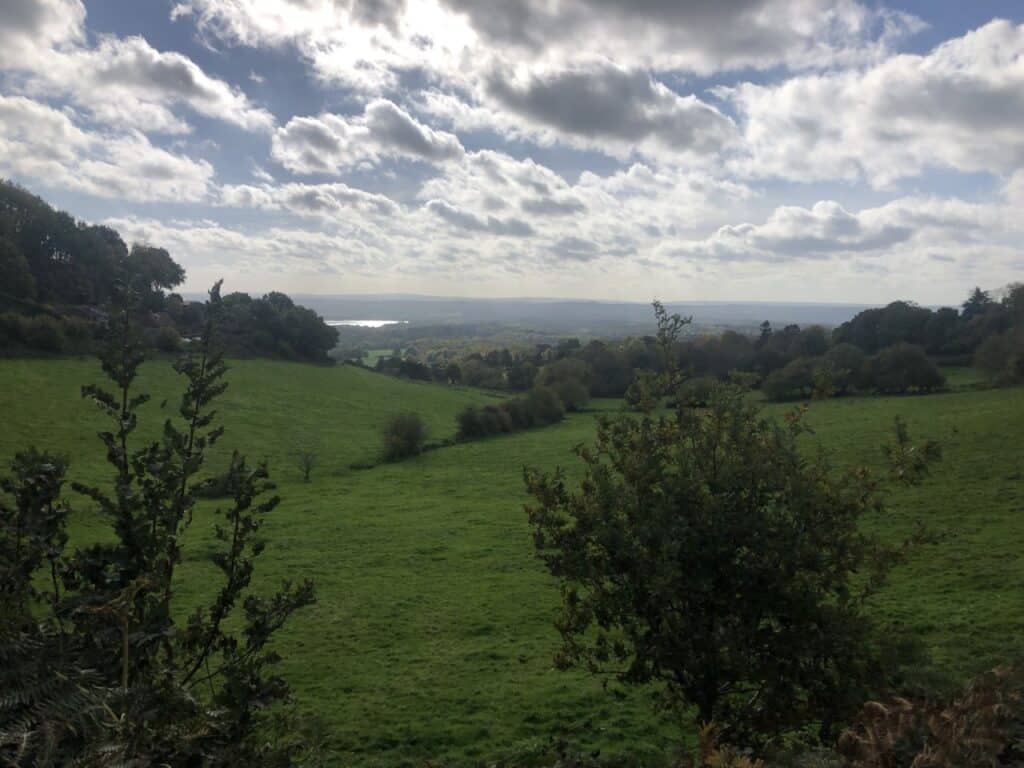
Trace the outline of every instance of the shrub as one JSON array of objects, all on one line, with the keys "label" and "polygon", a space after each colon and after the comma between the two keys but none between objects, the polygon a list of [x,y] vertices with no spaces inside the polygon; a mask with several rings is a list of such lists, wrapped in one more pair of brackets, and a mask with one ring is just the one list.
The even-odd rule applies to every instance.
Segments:
[{"label": "shrub", "polygon": [[712,392],[717,385],[717,380],[712,377],[705,376],[687,380],[681,385],[677,394],[677,403],[684,407],[705,407]]},{"label": "shrub", "polygon": [[7,347],[14,346],[21,344],[23,340],[23,319],[20,315],[10,312],[0,313],[0,345]]},{"label": "shrub", "polygon": [[920,392],[929,392],[944,386],[945,378],[937,367],[927,356],[921,347],[905,343],[899,343],[884,349],[868,361],[866,369],[866,376],[872,387],[879,392],[889,394],[903,393],[913,390]]},{"label": "shrub", "polygon": [[1017,381],[1024,380],[1024,328],[1016,328],[999,335],[990,337],[979,347],[974,357],[974,365],[984,371],[991,378],[997,381]]},{"label": "shrub", "polygon": [[384,458],[388,461],[394,461],[417,455],[422,452],[427,436],[427,429],[425,423],[420,415],[415,413],[404,413],[393,416],[384,428]]},{"label": "shrub", "polygon": [[464,441],[479,439],[499,434],[523,430],[533,426],[550,424],[559,421],[564,415],[564,408],[560,399],[550,388],[534,388],[523,397],[511,398],[495,405],[488,405],[482,408],[468,407],[457,415],[457,440]]},{"label": "shrub", "polygon": [[762,390],[767,398],[774,401],[782,401],[809,397],[813,392],[815,384],[814,371],[814,363],[806,358],[797,358],[778,370],[768,375],[762,385]]},{"label": "shrub", "polygon": [[473,406],[469,406],[457,414],[456,418],[457,424],[457,436],[459,440],[470,440],[477,439],[487,436],[484,432],[479,409]]},{"label": "shrub", "polygon": [[584,361],[574,358],[565,358],[543,367],[537,376],[536,380],[538,385],[548,387],[555,392],[567,410],[576,411],[586,405],[590,398],[589,384],[591,376],[589,367]]},{"label": "shrub", "polygon": [[151,343],[156,350],[166,353],[171,354],[179,352],[182,347],[182,341],[180,335],[173,327],[164,326],[157,329],[152,335]]},{"label": "shrub", "polygon": [[899,765],[912,765],[921,767],[1003,765],[1019,764],[1024,743],[1020,725],[1024,718],[1024,666],[1009,666],[995,669],[976,678],[960,693],[945,701],[916,701],[900,698],[884,702],[870,702],[864,706],[854,726],[842,734],[838,748],[853,768],[887,768]]},{"label": "shrub", "polygon": [[308,447],[298,447],[293,452],[293,457],[295,465],[302,475],[303,481],[309,483],[312,471],[316,468],[319,458],[317,453]]},{"label": "shrub", "polygon": [[525,403],[535,422],[539,424],[547,425],[560,421],[564,416],[564,407],[557,395],[551,390],[545,387],[534,387],[525,397]]},{"label": "shrub", "polygon": [[59,352],[65,347],[65,337],[60,322],[54,318],[47,316],[38,316],[32,318],[28,318],[23,321],[22,332],[24,342],[33,349],[48,352]]},{"label": "shrub", "polygon": [[557,396],[563,404],[567,411],[579,411],[589,402],[590,398],[588,387],[581,380],[565,380],[551,383],[549,387]]},{"label": "shrub", "polygon": [[[859,470],[837,475],[825,455],[810,460],[799,444],[804,431],[798,410],[782,424],[759,416],[741,389],[723,388],[712,393],[707,410],[679,409],[673,416],[600,418],[595,446],[579,450],[584,478],[575,488],[560,469],[550,474],[527,469],[526,485],[534,500],[527,510],[538,554],[559,584],[563,605],[556,621],[563,643],[554,661],[559,668],[580,667],[597,674],[612,674],[625,684],[661,683],[668,702],[696,714],[697,722],[721,725],[723,736],[738,746],[757,746],[780,733],[811,723],[825,734],[889,681],[890,633],[879,633],[863,602],[882,585],[890,568],[903,560],[905,549],[889,546],[861,530],[861,518],[884,508],[875,480]],[[904,431],[902,452],[911,452]]]},{"label": "shrub", "polygon": [[860,348],[850,343],[843,342],[835,345],[823,356],[822,365],[827,371],[836,394],[845,394],[861,385],[866,356]]}]

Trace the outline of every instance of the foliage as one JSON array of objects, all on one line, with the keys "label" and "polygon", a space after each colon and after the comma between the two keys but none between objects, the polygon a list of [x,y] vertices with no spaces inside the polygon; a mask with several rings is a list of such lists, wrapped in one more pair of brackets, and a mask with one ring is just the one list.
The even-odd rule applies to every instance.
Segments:
[{"label": "foliage", "polygon": [[1001,334],[991,336],[983,342],[976,352],[974,358],[974,364],[996,382],[1009,383],[1024,381],[1024,323]]},{"label": "foliage", "polygon": [[251,355],[312,362],[330,362],[328,354],[337,342],[337,331],[324,323],[322,319],[311,310],[297,305],[287,296],[278,292],[272,292],[260,298],[253,298],[243,293],[232,293],[223,298],[223,340],[228,352],[235,355]]},{"label": "foliage", "polygon": [[383,452],[385,461],[395,461],[420,454],[423,450],[427,437],[427,429],[423,418],[417,413],[408,412],[395,415],[389,420],[384,429],[384,447]]},{"label": "foliage", "polygon": [[578,411],[586,405],[590,398],[589,384],[591,375],[590,367],[581,359],[573,357],[565,357],[542,367],[538,373],[536,379],[537,385],[551,389],[559,397],[567,411]]},{"label": "foliage", "polygon": [[[0,752],[15,764],[115,764],[287,764],[293,745],[269,743],[260,734],[271,705],[288,697],[288,687],[271,669],[280,659],[267,644],[294,611],[314,601],[312,583],[285,584],[268,597],[250,590],[256,560],[265,548],[258,535],[266,515],[278,505],[264,466],[251,467],[235,452],[226,475],[231,505],[218,511],[212,561],[223,580],[210,605],[196,607],[183,622],[175,609],[174,572],[182,561],[181,534],[191,525],[206,452],[224,434],[210,406],[225,389],[223,357],[214,335],[221,308],[218,284],[211,292],[202,337],[174,367],[187,380],[176,421],[166,419],[160,439],[134,448],[139,410],[149,398],[132,390],[143,357],[139,331],[133,320],[134,303],[126,302],[112,323],[100,363],[114,390],[89,385],[81,391],[111,420],[111,429],[99,433],[114,477],[112,488],[74,482],[73,488],[93,501],[112,529],[106,541],[67,552],[64,528],[70,510],[59,501],[65,468],[62,461],[31,451],[18,454],[3,489],[14,503],[0,506],[0,555],[4,572],[13,576],[3,594],[0,656],[18,661],[6,679],[8,694],[0,704]],[[42,596],[35,586],[39,571],[46,571],[51,590]]]},{"label": "foliage", "polygon": [[[745,743],[815,719],[830,727],[885,678],[862,601],[879,586],[901,553],[858,531],[860,518],[881,506],[874,481],[858,470],[835,477],[822,457],[808,462],[796,446],[804,427],[796,414],[783,427],[757,416],[738,390],[723,388],[714,394],[706,412],[682,410],[674,418],[601,420],[595,448],[579,450],[586,476],[578,491],[570,490],[563,474],[526,473],[527,486],[537,503],[527,508],[539,555],[563,588],[563,609],[557,624],[565,645],[556,661],[563,667],[580,665],[594,672],[613,673],[625,683],[660,682],[671,704],[696,707],[698,721],[723,724],[730,739]],[[859,588],[855,574],[869,575]]]},{"label": "foliage", "polygon": [[[380,463],[380,430],[398,403],[423,415],[436,441],[455,435],[455,413],[465,405],[501,402],[492,395],[464,389],[411,383],[350,366],[323,367],[255,359],[231,361],[230,388],[217,402],[218,419],[230,429],[210,454],[203,477],[226,470],[232,444],[269,461],[283,501],[260,531],[269,544],[258,564],[255,584],[267,587],[304,572],[316,579],[318,604],[295,615],[276,641],[283,658],[279,670],[292,686],[298,707],[321,716],[341,766],[424,764],[430,757],[450,766],[505,763],[556,733],[579,753],[609,765],[661,766],[679,740],[679,719],[650,707],[650,691],[637,687],[621,700],[602,693],[601,680],[581,670],[557,672],[550,657],[558,638],[550,623],[559,601],[558,586],[532,554],[518,466],[565,466],[570,481],[578,481],[580,464],[568,456],[574,444],[593,442],[595,413],[618,411],[619,403],[599,400],[551,428],[526,430],[501,439],[463,443],[426,453],[419,461]],[[955,685],[1024,651],[1018,584],[1024,582],[1024,559],[1020,558],[1021,456],[1010,449],[1024,425],[1024,387],[957,391],[925,397],[865,397],[816,401],[803,420],[815,431],[802,439],[807,452],[820,443],[832,449],[837,467],[867,465],[882,479],[885,469],[879,446],[890,432],[895,413],[906,417],[916,443],[926,437],[942,441],[945,460],[922,485],[890,491],[887,515],[865,519],[866,529],[895,545],[913,532],[913,521],[925,517],[932,530],[954,534],[920,550],[870,603],[875,620],[900,622],[928,646],[936,667]],[[95,375],[91,360],[66,358],[0,360],[0,409],[5,415],[0,454],[8,456],[31,441],[70,455],[75,479],[105,481],[103,458],[91,450],[101,415],[76,397],[74,383]],[[184,541],[186,559],[176,572],[176,598],[182,608],[207,600],[212,505],[203,503]],[[166,360],[145,362],[138,383],[153,399],[140,409],[139,439],[158,438],[162,399],[176,405],[177,377]],[[377,465],[366,472],[321,472],[309,485],[290,466],[289,450],[314,433],[324,469],[363,460]],[[73,545],[91,542],[107,535],[99,514],[88,514],[78,503],[68,529]],[[767,404],[764,415],[781,419],[786,407]]]},{"label": "foliage", "polygon": [[[679,408],[673,416],[600,418],[595,447],[576,449],[584,465],[584,480],[572,491],[563,472],[525,471],[526,486],[536,502],[526,508],[538,554],[562,588],[562,609],[556,624],[564,642],[555,662],[561,668],[580,666],[629,684],[660,683],[668,703],[680,708],[694,707],[698,722],[722,725],[730,740],[753,745],[808,722],[818,722],[826,734],[870,691],[881,689],[889,676],[864,604],[903,556],[903,548],[889,546],[859,530],[862,517],[883,508],[875,481],[862,469],[835,475],[823,454],[809,461],[797,446],[804,429],[800,410],[787,415],[785,426],[760,417],[739,388],[724,386],[711,393],[706,411]],[[671,350],[682,323],[658,313],[661,348]],[[910,441],[900,421],[893,455],[907,456]],[[671,364],[660,379],[661,388],[677,385]],[[914,464],[915,479],[927,468]]]},{"label": "foliage", "polygon": [[918,445],[912,441],[906,421],[897,415],[894,421],[894,441],[883,445],[883,454],[886,460],[886,464],[893,479],[897,482],[910,485],[919,484],[928,476],[932,465],[941,459],[942,455],[941,445],[933,440],[927,440]]},{"label": "foliage", "polygon": [[877,391],[886,394],[901,394],[909,391],[930,392],[945,385],[945,378],[937,367],[927,356],[921,347],[901,342],[882,350],[866,363],[865,378],[869,385]]},{"label": "foliage", "polygon": [[769,374],[762,384],[762,390],[767,398],[774,401],[783,401],[810,397],[815,388],[815,362],[805,358],[797,358],[782,368]]},{"label": "foliage", "polygon": [[[78,304],[101,303],[112,299],[119,276],[119,264],[127,254],[127,249],[116,233],[105,227],[88,226],[75,221],[70,215],[55,210],[41,199],[12,183],[0,181],[0,240],[5,242],[3,261],[21,274],[17,281],[4,284],[4,290],[24,299],[36,299],[49,303]],[[31,281],[26,278],[17,265],[27,264]]]},{"label": "foliage", "polygon": [[711,377],[705,376],[686,380],[679,388],[677,395],[677,404],[683,407],[707,407],[718,384],[717,380]]},{"label": "foliage", "polygon": [[566,409],[559,397],[553,389],[538,386],[530,390],[526,395],[507,399],[496,405],[487,405],[481,408],[471,406],[458,413],[456,419],[458,427],[457,439],[463,441],[480,439],[499,434],[553,424],[561,420],[564,416]]},{"label": "foliage", "polygon": [[182,348],[182,341],[180,335],[173,327],[163,326],[156,329],[153,333],[150,342],[154,349],[161,352],[169,354],[179,353]]},{"label": "foliage", "polygon": [[27,260],[14,243],[7,237],[0,237],[0,282],[3,292],[24,299],[34,299],[36,292],[35,280],[32,274]]},{"label": "foliage", "polygon": [[896,698],[883,702],[870,702],[863,707],[853,727],[843,733],[839,745],[851,768],[945,768],[949,766],[986,766],[1019,764],[1024,758],[1024,670],[1020,665],[999,667],[972,680],[965,689],[946,701],[914,700]]},{"label": "foliage", "polygon": [[293,456],[295,465],[299,470],[302,476],[304,482],[309,482],[312,471],[318,465],[318,454],[312,449],[305,447],[300,447],[293,450]]},{"label": "foliage", "polygon": [[841,342],[831,347],[824,355],[822,364],[827,372],[832,390],[838,395],[845,395],[858,387],[862,379],[862,374],[866,360],[866,355],[860,348],[851,343]]},{"label": "foliage", "polygon": [[35,317],[24,319],[21,334],[24,341],[29,347],[43,351],[53,353],[62,351],[65,345],[65,337],[61,323],[54,318],[44,315],[40,315]]}]

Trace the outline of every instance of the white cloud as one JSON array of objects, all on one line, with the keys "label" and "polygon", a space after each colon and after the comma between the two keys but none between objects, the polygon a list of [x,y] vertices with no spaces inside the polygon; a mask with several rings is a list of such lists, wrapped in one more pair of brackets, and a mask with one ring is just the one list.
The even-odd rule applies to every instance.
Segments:
[{"label": "white cloud", "polygon": [[297,173],[338,173],[345,169],[362,164],[373,165],[383,158],[399,157],[430,163],[439,163],[458,158],[465,152],[455,135],[433,129],[417,120],[388,100],[378,99],[368,103],[362,117],[326,114],[293,118],[277,130],[273,138],[272,156],[283,166]]},{"label": "white cloud", "polygon": [[342,183],[324,184],[311,184],[291,183],[277,186],[272,184],[254,185],[226,185],[220,188],[219,204],[226,206],[290,212],[301,216],[334,217],[365,213],[385,215],[396,215],[400,208],[386,196],[365,192]]},{"label": "white cloud", "polygon": [[997,20],[941,45],[926,55],[896,55],[870,68],[797,76],[776,85],[746,84],[721,91],[739,108],[748,155],[736,163],[735,169],[754,176],[775,176],[803,181],[828,179],[867,180],[878,186],[918,174],[929,168],[949,168],[966,172],[987,171],[997,173],[1012,171],[1024,164],[1024,26]]},{"label": "white cloud", "polygon": [[40,54],[54,47],[79,42],[84,38],[85,7],[80,0],[5,0],[3,8],[3,22],[0,26],[0,67],[18,66],[28,62],[36,61]]},{"label": "white cloud", "polygon": [[422,95],[423,110],[463,130],[490,129],[513,139],[526,139],[542,145],[562,144],[627,159],[636,153],[694,159],[712,158],[733,143],[738,135],[731,119],[693,95],[681,96],[642,70],[625,71],[605,61],[556,71],[528,72],[520,76],[506,70],[493,70],[485,75],[471,104],[455,96],[434,91]]},{"label": "white cloud", "polygon": [[91,133],[79,127],[69,114],[24,97],[0,95],[0,169],[11,176],[37,179],[49,186],[78,190],[95,196],[125,198],[142,202],[155,201],[197,201],[206,198],[214,171],[206,160],[194,160],[153,146],[143,134],[133,131],[118,133]]},{"label": "white cloud", "polygon": [[788,206],[777,207],[762,224],[745,223],[723,226],[705,239],[675,244],[676,251],[717,260],[777,262],[845,256],[884,258],[896,252],[907,252],[956,255],[967,244],[983,244],[995,241],[1011,228],[1005,211],[993,206],[928,198],[901,198],[878,207],[851,213],[834,201],[821,201],[808,208]]},{"label": "white cloud", "polygon": [[460,71],[480,65],[484,52],[508,61],[529,59],[542,69],[562,69],[579,59],[608,58],[629,69],[679,70],[706,73],[729,69],[815,66],[862,60],[879,55],[893,41],[920,28],[921,22],[906,14],[874,9],[856,0],[747,0],[713,3],[690,0],[513,0],[485,3],[472,0],[345,1],[341,0],[192,0],[176,5],[174,18],[192,16],[203,33],[232,43],[253,46],[296,43],[322,76],[339,78],[351,84],[376,89],[393,83],[395,72],[420,68],[458,80]]},{"label": "white cloud", "polygon": [[18,85],[24,94],[37,98],[60,98],[69,100],[96,120],[117,127],[182,134],[190,130],[187,122],[171,110],[182,105],[199,114],[235,124],[247,130],[268,130],[275,121],[269,112],[252,104],[241,90],[205,73],[196,63],[180,53],[158,51],[141,37],[102,37],[96,45],[88,45],[85,36],[86,11],[78,0],[9,0],[14,3],[10,13],[5,6],[3,26],[0,30],[0,65],[9,73],[19,73]]}]

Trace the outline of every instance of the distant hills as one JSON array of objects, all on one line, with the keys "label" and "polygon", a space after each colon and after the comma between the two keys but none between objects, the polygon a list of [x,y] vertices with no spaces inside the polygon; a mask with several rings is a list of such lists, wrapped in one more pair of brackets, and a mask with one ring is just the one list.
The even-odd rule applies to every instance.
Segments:
[{"label": "distant hills", "polygon": [[[612,302],[583,300],[452,298],[408,295],[298,295],[297,300],[329,320],[380,319],[404,320],[417,324],[469,324],[488,323],[555,332],[588,332],[595,335],[612,334],[623,330],[636,331],[653,327],[653,314],[649,302]],[[666,305],[669,311],[693,316],[696,327],[755,328],[767,319],[774,327],[788,324],[838,326],[872,305],[756,302],[673,302]]]}]

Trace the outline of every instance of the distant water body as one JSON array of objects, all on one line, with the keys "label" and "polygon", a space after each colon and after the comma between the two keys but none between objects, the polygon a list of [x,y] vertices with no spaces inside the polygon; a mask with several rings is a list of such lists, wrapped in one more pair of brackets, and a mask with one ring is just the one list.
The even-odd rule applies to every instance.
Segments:
[{"label": "distant water body", "polygon": [[379,328],[390,325],[403,324],[409,323],[405,320],[388,320],[366,319],[360,319],[358,320],[329,320],[325,321],[328,326],[352,326],[370,328]]}]

